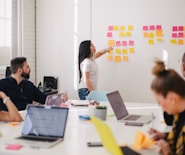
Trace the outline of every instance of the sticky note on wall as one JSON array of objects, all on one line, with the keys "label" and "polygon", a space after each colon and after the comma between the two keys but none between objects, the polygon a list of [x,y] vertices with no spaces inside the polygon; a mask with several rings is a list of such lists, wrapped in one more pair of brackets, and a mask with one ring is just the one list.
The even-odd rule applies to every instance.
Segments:
[{"label": "sticky note on wall", "polygon": [[114,56],[114,62],[121,62],[121,56]]}]

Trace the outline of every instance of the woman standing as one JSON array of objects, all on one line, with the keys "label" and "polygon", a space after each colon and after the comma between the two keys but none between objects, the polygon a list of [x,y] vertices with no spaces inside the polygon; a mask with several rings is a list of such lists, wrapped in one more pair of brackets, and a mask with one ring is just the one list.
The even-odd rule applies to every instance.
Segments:
[{"label": "woman standing", "polygon": [[86,40],[82,42],[81,43],[79,49],[78,63],[79,75],[79,86],[78,93],[80,100],[86,100],[87,95],[88,95],[91,90],[95,90],[97,89],[98,77],[98,66],[95,60],[97,58],[103,55],[108,52],[110,52],[113,48],[111,47],[104,49],[96,53],[96,49],[92,42],[90,40]]}]

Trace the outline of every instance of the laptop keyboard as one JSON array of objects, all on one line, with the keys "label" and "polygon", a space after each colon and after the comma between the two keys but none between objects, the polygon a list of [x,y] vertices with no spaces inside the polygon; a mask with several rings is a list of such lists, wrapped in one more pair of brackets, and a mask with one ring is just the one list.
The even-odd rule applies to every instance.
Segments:
[{"label": "laptop keyboard", "polygon": [[29,137],[23,136],[19,137],[16,139],[30,140],[37,141],[48,142],[52,142],[58,140],[56,138],[52,138],[38,137],[31,137],[27,136]]},{"label": "laptop keyboard", "polygon": [[126,118],[124,119],[127,120],[133,120],[134,121],[141,117],[140,115],[130,115]]}]

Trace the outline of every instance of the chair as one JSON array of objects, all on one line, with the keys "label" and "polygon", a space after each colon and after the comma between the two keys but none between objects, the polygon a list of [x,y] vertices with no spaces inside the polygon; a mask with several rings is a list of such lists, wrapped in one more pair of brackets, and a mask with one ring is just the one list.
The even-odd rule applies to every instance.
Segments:
[{"label": "chair", "polygon": [[90,92],[87,97],[87,100],[101,101],[108,101],[108,99],[106,95],[106,92],[93,90],[91,91]]},{"label": "chair", "polygon": [[7,77],[11,75],[11,71],[10,66],[7,66],[5,72],[5,77]]}]

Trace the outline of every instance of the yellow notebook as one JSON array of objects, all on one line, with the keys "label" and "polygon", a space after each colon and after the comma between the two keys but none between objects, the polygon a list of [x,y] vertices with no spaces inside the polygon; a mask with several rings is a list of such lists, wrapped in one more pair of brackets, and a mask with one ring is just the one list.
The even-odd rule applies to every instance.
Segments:
[{"label": "yellow notebook", "polygon": [[109,126],[101,120],[100,119],[93,116],[91,116],[91,120],[95,126],[100,137],[102,141],[103,146],[113,155],[125,155],[123,154],[128,155],[126,154],[133,155],[140,155],[139,153],[133,150],[127,146],[122,146],[120,147],[117,143]]}]

